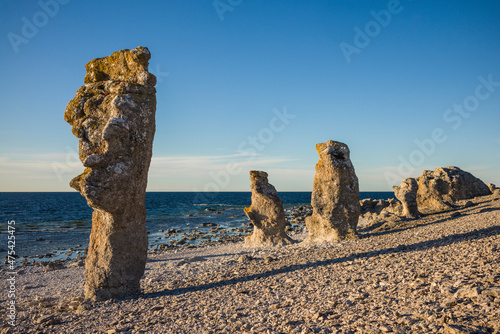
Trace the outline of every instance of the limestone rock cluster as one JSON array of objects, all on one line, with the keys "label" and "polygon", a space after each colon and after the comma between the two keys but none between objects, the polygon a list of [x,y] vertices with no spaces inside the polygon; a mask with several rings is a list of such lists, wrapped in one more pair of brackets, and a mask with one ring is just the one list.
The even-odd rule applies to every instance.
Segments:
[{"label": "limestone rock cluster", "polygon": [[145,198],[148,171],[152,154],[152,146],[155,129],[156,92],[155,88],[156,80],[155,76],[148,72],[148,62],[152,54],[144,47],[138,47],[132,50],[122,50],[114,53],[109,57],[94,59],[86,65],[85,85],[77,90],[75,98],[68,103],[63,117],[72,127],[73,134],[79,138],[79,156],[86,170],[71,181],[70,186],[80,192],[94,210],[92,220],[92,228],[85,266],[85,299],[98,300],[121,297],[140,292],[139,281],[143,275],[147,256],[148,241],[145,223],[146,219]]},{"label": "limestone rock cluster", "polygon": [[431,171],[426,170],[419,178],[408,178],[402,181],[400,185],[393,187],[394,193],[399,202],[394,199],[382,200],[378,200],[366,199],[361,201],[361,212],[360,223],[363,227],[375,225],[380,222],[401,220],[402,218],[413,219],[420,217],[422,213],[429,214],[445,211],[455,208],[459,201],[497,193],[500,195],[500,190],[496,188],[494,184],[486,184],[468,172],[464,171],[457,167],[441,167]]},{"label": "limestone rock cluster", "polygon": [[[304,243],[309,244],[317,244],[327,242],[335,242],[347,239],[356,238],[358,218],[360,214],[359,191],[358,180],[350,158],[350,151],[346,144],[332,140],[315,145],[319,156],[319,161],[316,166],[316,174],[314,179],[312,197],[312,215],[306,218],[305,223],[309,234]],[[252,194],[252,207],[245,208],[245,212],[254,225],[254,233],[245,239],[245,244],[252,246],[271,246],[289,244],[293,242],[285,233],[286,221],[282,202],[273,186],[268,183],[268,174],[261,171],[251,171],[250,175]]]},{"label": "limestone rock cluster", "polygon": [[250,171],[250,175],[252,196],[252,202],[251,206],[244,209],[246,214],[253,224],[254,228],[253,234],[245,238],[245,245],[250,246],[274,246],[292,244],[293,240],[285,234],[285,228],[287,224],[282,201],[278,196],[278,194],[274,186],[268,182],[268,174],[263,171]]},{"label": "limestone rock cluster", "polygon": [[459,200],[470,199],[479,196],[491,195],[491,191],[485,183],[468,172],[464,171],[457,167],[441,167],[431,171],[425,170],[422,175],[417,178],[418,185],[417,200],[418,206],[422,212],[427,213],[437,212],[453,208],[453,204]]},{"label": "limestone rock cluster", "polygon": [[395,221],[400,220],[403,214],[403,204],[394,198],[374,200],[375,199],[368,198],[360,201],[361,210],[359,219],[358,224],[358,228],[362,228],[378,223],[376,222],[391,221]]},{"label": "limestone rock cluster", "polygon": [[310,243],[334,242],[346,239],[355,238],[358,220],[360,212],[358,179],[351,161],[349,148],[346,144],[332,140],[315,145],[319,156],[319,160],[316,166],[316,174],[314,180],[311,204],[313,208],[313,214],[306,219],[306,225],[309,235],[304,242]]}]

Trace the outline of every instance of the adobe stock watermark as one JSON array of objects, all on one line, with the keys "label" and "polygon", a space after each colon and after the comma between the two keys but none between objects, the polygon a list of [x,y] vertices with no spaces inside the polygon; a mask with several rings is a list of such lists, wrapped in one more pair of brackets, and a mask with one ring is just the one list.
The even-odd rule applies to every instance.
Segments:
[{"label": "adobe stock watermark", "polygon": [[[262,127],[255,135],[251,135],[237,145],[237,151],[238,155],[245,158],[245,162],[249,162],[254,160],[258,154],[258,152],[262,152],[274,139],[276,135],[284,130],[290,124],[292,120],[296,118],[296,115],[290,113],[289,114],[285,106],[282,111],[275,109],[273,111],[273,116],[269,121],[267,127]],[[242,162],[232,161],[227,163],[223,169],[218,171],[211,171],[207,174],[211,177],[211,181],[206,183],[202,189],[195,188],[194,192],[218,192],[224,190],[230,183],[232,177],[239,175],[242,171]]]},{"label": "adobe stock watermark", "polygon": [[156,76],[157,80],[157,85],[162,84],[166,78],[170,75],[170,72],[165,72],[161,71],[159,63],[158,65],[157,63],[154,70],[149,69],[150,73],[151,73]]},{"label": "adobe stock watermark", "polygon": [[58,161],[51,162],[51,166],[54,173],[58,177],[59,182],[63,182],[64,180],[63,176],[69,173],[74,174],[78,170],[82,168],[82,162],[80,161],[78,152],[69,146],[65,147],[66,152],[64,164]]},{"label": "adobe stock watermark", "polygon": [[17,271],[16,256],[17,258],[16,249],[16,230],[15,226],[16,222],[13,220],[7,220],[7,239],[8,243],[7,248],[8,248],[7,255],[7,264],[8,272],[6,272],[7,290],[7,295],[8,299],[6,302],[8,306],[6,307],[7,313],[7,323],[13,328],[16,324],[16,281]]},{"label": "adobe stock watermark", "polygon": [[[370,13],[374,20],[371,20],[364,25],[364,30],[356,26],[353,29],[355,33],[352,44],[342,42],[338,45],[349,65],[352,61],[353,54],[360,54],[362,50],[366,48],[374,38],[375,38],[381,33],[382,29],[387,27],[391,23],[393,16],[401,13],[404,9],[399,0],[390,0],[387,4],[386,9],[383,9],[377,12],[373,9]],[[413,0],[406,0],[411,1]]]},{"label": "adobe stock watermark", "polygon": [[15,54],[19,52],[20,45],[29,43],[38,33],[40,29],[47,25],[51,18],[53,18],[60,12],[60,5],[67,5],[71,0],[41,0],[37,2],[40,10],[35,12],[30,18],[23,16],[21,19],[22,25],[19,34],[10,31],[7,35],[9,41]]},{"label": "adobe stock watermark", "polygon": [[235,7],[239,6],[243,1],[244,0],[214,0],[212,4],[221,22],[224,21],[224,14],[229,11],[229,13],[233,11]]},{"label": "adobe stock watermark", "polygon": [[[434,154],[438,145],[444,143],[448,138],[446,129],[439,127],[433,129],[428,137],[421,140],[417,138],[414,141],[416,148],[406,157],[400,155],[398,158],[400,162],[397,169],[397,173],[386,171],[384,175],[389,186],[396,185],[400,183],[402,179],[415,172],[416,168],[424,164],[426,158]],[[461,103],[454,103],[452,107],[445,110],[442,117],[443,121],[453,130],[458,130],[463,123],[463,120],[468,118],[479,109],[481,102],[486,100],[492,96],[492,95],[500,85],[500,81],[494,81],[492,73],[486,77],[480,76],[477,78],[479,82],[475,89],[473,94],[466,96]]]}]

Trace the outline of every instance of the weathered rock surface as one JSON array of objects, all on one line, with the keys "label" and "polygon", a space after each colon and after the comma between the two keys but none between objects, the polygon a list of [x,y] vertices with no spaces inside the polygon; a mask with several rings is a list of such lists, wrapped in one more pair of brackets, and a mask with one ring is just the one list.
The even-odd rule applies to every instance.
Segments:
[{"label": "weathered rock surface", "polygon": [[147,255],[148,240],[145,224],[146,219],[145,198],[148,171],[152,154],[152,146],[155,129],[156,92],[155,87],[156,77],[148,72],[148,62],[151,56],[148,48],[138,47],[132,50],[122,50],[114,53],[109,57],[94,59],[86,65],[87,74],[84,81],[86,85],[78,89],[75,98],[68,103],[64,117],[72,127],[73,134],[79,138],[79,157],[86,169],[83,173],[72,180],[70,186],[80,192],[87,200],[88,205],[94,209],[92,220],[92,229],[85,267],[85,299],[99,300],[124,296],[140,292],[139,280],[143,276]]},{"label": "weathered rock surface", "polygon": [[402,219],[403,215],[403,207],[402,203],[397,200],[393,198],[376,200],[368,198],[360,201],[361,211],[360,216],[358,222],[358,228],[363,228],[368,227],[379,224],[389,221],[397,221]]},{"label": "weathered rock surface", "polygon": [[491,195],[491,191],[486,184],[468,172],[464,171],[457,167],[441,167],[431,171],[427,170],[417,179],[418,183],[417,201],[419,209],[425,213],[437,212],[451,209],[455,201],[466,199],[470,199],[479,196]]},{"label": "weathered rock surface", "polygon": [[403,210],[402,215],[408,218],[417,218],[420,216],[420,212],[418,211],[417,200],[418,182],[413,178],[408,178],[403,180],[399,186],[393,186],[392,188],[397,199],[401,202],[403,206]]},{"label": "weathered rock surface", "polygon": [[245,213],[252,222],[254,226],[253,234],[245,238],[245,245],[257,247],[262,246],[274,246],[292,244],[293,240],[285,234],[286,220],[282,201],[279,197],[275,187],[268,182],[268,173],[261,171],[250,171],[250,175],[252,196],[252,202],[251,206],[244,209]]},{"label": "weathered rock surface", "polygon": [[351,161],[349,148],[346,144],[330,140],[325,143],[316,144],[316,149],[319,155],[319,161],[316,166],[316,174],[314,179],[312,197],[311,203],[313,208],[313,215],[305,220],[309,235],[304,242],[309,243],[335,242],[345,239],[355,238],[357,225],[360,212],[358,179]]}]

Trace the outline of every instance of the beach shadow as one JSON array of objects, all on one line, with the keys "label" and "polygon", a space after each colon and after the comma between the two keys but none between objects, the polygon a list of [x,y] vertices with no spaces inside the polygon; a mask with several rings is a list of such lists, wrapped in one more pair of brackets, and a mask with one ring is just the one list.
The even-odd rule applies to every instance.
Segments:
[{"label": "beach shadow", "polygon": [[207,290],[225,286],[234,285],[238,283],[255,280],[281,274],[286,274],[296,271],[352,261],[356,259],[366,259],[378,256],[382,254],[400,254],[429,249],[443,247],[467,240],[479,240],[488,237],[500,235],[500,225],[473,231],[465,233],[452,235],[438,239],[426,241],[409,245],[401,245],[397,247],[388,248],[378,251],[373,251],[354,254],[350,256],[313,262],[304,264],[286,266],[282,268],[272,270],[261,273],[214,282],[194,286],[161,291],[142,294],[136,297],[147,298],[154,298],[164,296],[170,296],[181,295],[187,293]]},{"label": "beach shadow", "polygon": [[240,255],[246,253],[244,252],[239,252],[241,253],[221,254],[207,255],[187,256],[173,258],[165,259],[148,259],[147,263],[156,263],[165,262],[180,261],[195,262],[204,261],[199,259],[201,258],[206,259],[210,258],[223,257],[231,255]]},{"label": "beach shadow", "polygon": [[480,210],[479,213],[488,212],[500,210],[500,208],[484,208]]},{"label": "beach shadow", "polygon": [[[441,223],[462,217],[467,216],[463,214],[462,215],[455,217],[446,217],[435,221],[431,221],[427,223],[417,224],[410,226],[406,226],[398,227],[384,231],[372,232],[368,232],[360,235],[360,239],[389,234],[394,233],[400,232],[417,228]],[[418,220],[413,220],[414,222],[418,222]],[[404,221],[399,221],[402,222],[406,222]],[[379,225],[382,226],[383,224]],[[409,222],[411,221],[406,221]]]}]

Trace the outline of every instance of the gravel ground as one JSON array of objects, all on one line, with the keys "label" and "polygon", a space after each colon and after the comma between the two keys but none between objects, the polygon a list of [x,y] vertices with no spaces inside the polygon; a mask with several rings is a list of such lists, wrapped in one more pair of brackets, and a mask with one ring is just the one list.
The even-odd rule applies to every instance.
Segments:
[{"label": "gravel ground", "polygon": [[[34,333],[319,333],[500,333],[500,197],[486,196],[471,200],[474,205],[409,221],[393,222],[361,229],[359,239],[331,245],[315,246],[294,245],[276,249],[247,249],[240,243],[193,249],[173,250],[150,255],[142,285],[144,294],[126,299],[94,303],[82,303],[83,267],[75,267],[45,272],[39,267],[25,267],[19,270],[16,280],[16,328],[7,324],[7,310],[3,310],[0,324],[3,332]],[[8,291],[5,269],[1,277],[1,290]],[[1,305],[6,308],[7,296],[5,292],[1,297]],[[307,234],[294,234],[292,238],[301,241]]]}]

